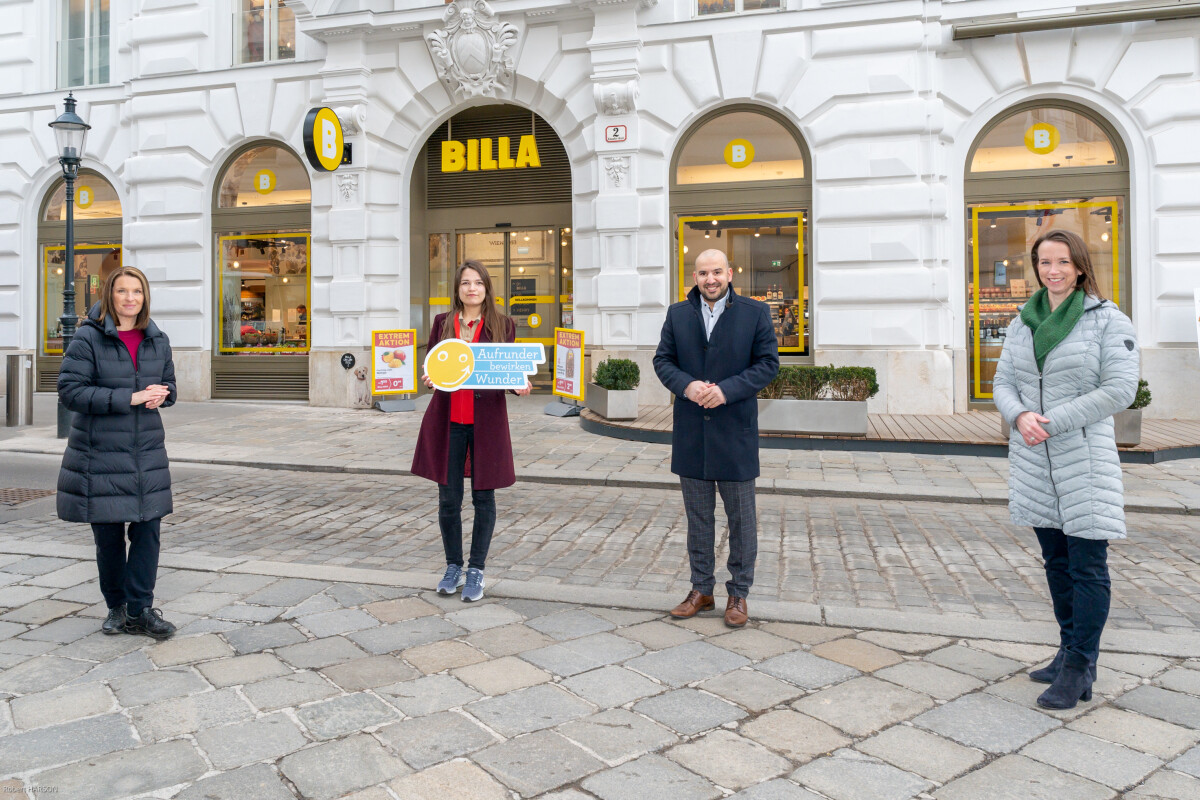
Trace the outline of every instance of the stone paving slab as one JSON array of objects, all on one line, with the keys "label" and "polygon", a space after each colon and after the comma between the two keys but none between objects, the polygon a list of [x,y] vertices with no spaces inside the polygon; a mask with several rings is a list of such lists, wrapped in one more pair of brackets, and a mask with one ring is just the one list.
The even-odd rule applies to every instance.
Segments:
[{"label": "stone paving slab", "polygon": [[[17,789],[43,796],[50,786],[64,796],[182,800],[226,798],[387,800],[442,797],[468,786],[481,797],[540,797],[551,800],[729,796],[743,800],[889,800],[895,798],[1190,797],[1200,782],[1200,729],[1194,718],[1200,660],[1103,652],[1096,699],[1066,714],[1046,714],[1032,706],[1039,687],[1023,673],[1043,660],[1047,649],[1018,642],[937,637],[828,626],[757,622],[733,634],[715,617],[676,622],[663,613],[490,596],[473,608],[411,588],[320,580],[306,584],[195,578],[173,571],[178,586],[221,587],[236,606],[281,584],[321,614],[342,609],[372,616],[378,627],[317,637],[299,615],[157,642],[144,637],[105,637],[122,646],[62,643],[20,638],[0,643],[15,662],[1,669],[0,742],[0,773],[13,775]],[[400,625],[399,646],[371,655],[346,637]],[[581,672],[570,658],[547,664],[544,651],[551,648],[603,663]],[[101,624],[88,606],[40,623]],[[296,653],[354,655],[319,668]],[[435,641],[409,645],[414,624]],[[45,599],[30,595],[5,613]],[[242,654],[234,642],[252,643],[256,651]],[[33,680],[44,671],[51,685]]]}]

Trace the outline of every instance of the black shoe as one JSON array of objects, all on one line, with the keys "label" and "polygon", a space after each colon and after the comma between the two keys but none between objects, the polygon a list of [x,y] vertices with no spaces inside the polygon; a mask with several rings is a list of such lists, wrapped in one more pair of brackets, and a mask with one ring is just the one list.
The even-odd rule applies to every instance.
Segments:
[{"label": "black shoe", "polygon": [[170,638],[176,631],[176,627],[163,619],[162,613],[160,609],[145,608],[137,616],[129,617],[124,627],[125,632],[131,634],[143,634],[159,640]]},{"label": "black shoe", "polygon": [[1049,688],[1037,698],[1037,704],[1043,708],[1063,710],[1074,708],[1079,700],[1091,701],[1093,676],[1089,659],[1068,652],[1064,658],[1062,669]]},{"label": "black shoe", "polygon": [[123,604],[110,610],[102,625],[102,632],[109,635],[113,635],[122,633],[126,624],[127,620],[126,606]]}]

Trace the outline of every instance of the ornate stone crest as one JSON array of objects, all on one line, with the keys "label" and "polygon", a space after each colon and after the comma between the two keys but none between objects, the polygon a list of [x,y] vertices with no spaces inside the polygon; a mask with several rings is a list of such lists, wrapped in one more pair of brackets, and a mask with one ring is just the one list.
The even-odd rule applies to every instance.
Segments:
[{"label": "ornate stone crest", "polygon": [[444,28],[428,34],[427,41],[433,58],[442,79],[458,94],[465,98],[481,96],[494,97],[498,88],[507,88],[513,72],[513,60],[509,51],[516,42],[518,31],[512,24],[499,21],[490,5],[484,0],[456,0],[448,5],[443,16]]},{"label": "ornate stone crest", "polygon": [[623,81],[604,83],[597,83],[594,87],[594,96],[598,109],[603,116],[618,116],[631,114],[635,109],[635,102],[638,95],[638,85],[636,79]]},{"label": "ornate stone crest", "polygon": [[624,183],[628,173],[630,165],[630,157],[621,155],[623,156],[609,156],[604,159],[605,167],[606,172],[614,188],[621,188]]}]

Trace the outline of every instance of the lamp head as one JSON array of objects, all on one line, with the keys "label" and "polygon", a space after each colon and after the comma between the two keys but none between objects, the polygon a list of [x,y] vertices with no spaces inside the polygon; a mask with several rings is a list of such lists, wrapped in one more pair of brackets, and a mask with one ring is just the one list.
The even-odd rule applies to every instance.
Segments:
[{"label": "lamp head", "polygon": [[87,134],[90,126],[75,113],[76,101],[71,92],[64,102],[64,112],[55,120],[49,124],[54,130],[57,148],[59,153],[60,160],[66,164],[78,164],[82,156]]}]

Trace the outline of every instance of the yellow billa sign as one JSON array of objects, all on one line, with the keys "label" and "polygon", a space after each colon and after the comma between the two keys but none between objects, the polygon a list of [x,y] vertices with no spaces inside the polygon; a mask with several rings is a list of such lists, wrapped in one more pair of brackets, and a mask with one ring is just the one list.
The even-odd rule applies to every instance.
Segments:
[{"label": "yellow billa sign", "polygon": [[1043,155],[1053,152],[1058,146],[1060,142],[1060,133],[1055,126],[1045,123],[1036,123],[1025,132],[1024,142],[1027,149],[1036,154]]},{"label": "yellow billa sign", "polygon": [[344,136],[342,126],[335,112],[327,107],[313,108],[307,113],[303,128],[303,136],[306,157],[313,168],[319,171],[335,171],[342,162],[344,149]]},{"label": "yellow billa sign", "polygon": [[730,166],[736,169],[746,168],[754,161],[755,151],[753,144],[747,139],[733,139],[725,146],[723,154],[725,162]]},{"label": "yellow billa sign", "polygon": [[87,209],[94,203],[94,191],[90,186],[82,185],[76,190],[76,206],[82,209]]},{"label": "yellow billa sign", "polygon": [[441,172],[454,173],[465,171],[481,171],[536,168],[541,166],[535,135],[525,135],[520,137],[515,158],[512,158],[511,137],[500,137],[494,141],[490,138],[469,139],[464,142],[449,140],[443,142],[441,150]]}]

